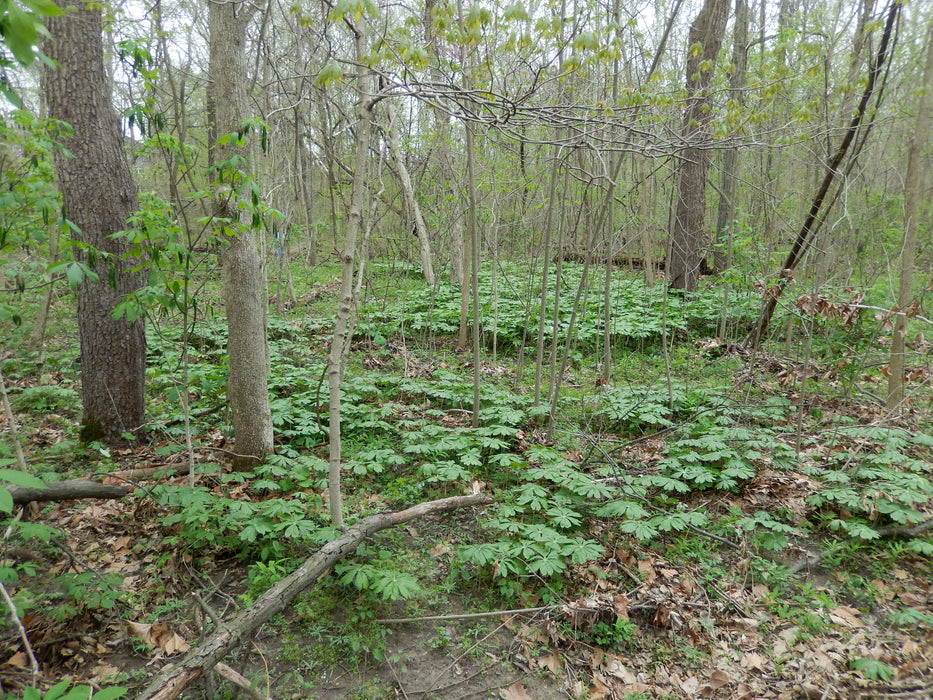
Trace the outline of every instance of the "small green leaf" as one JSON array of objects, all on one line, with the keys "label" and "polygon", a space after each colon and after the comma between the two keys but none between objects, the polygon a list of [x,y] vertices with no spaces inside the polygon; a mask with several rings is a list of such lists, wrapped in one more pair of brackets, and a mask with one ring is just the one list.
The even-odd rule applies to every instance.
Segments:
[{"label": "small green leaf", "polygon": [[926,555],[933,555],[933,545],[930,541],[918,539],[912,539],[907,543],[906,548],[911,551]]},{"label": "small green leaf", "polygon": [[0,481],[5,481],[22,487],[31,488],[46,488],[46,484],[39,478],[27,473],[18,470],[4,469],[0,469]]},{"label": "small green leaf", "polygon": [[72,288],[75,288],[80,285],[84,278],[84,272],[81,266],[76,261],[68,267],[67,274],[67,278],[69,283]]},{"label": "small green leaf", "polygon": [[12,496],[8,490],[2,486],[0,486],[0,511],[10,514],[13,508],[13,501]]},{"label": "small green leaf", "polygon": [[28,8],[38,14],[49,17],[60,16],[62,13],[62,9],[51,0],[22,0],[22,3]]},{"label": "small green leaf", "polygon": [[343,73],[340,65],[332,61],[321,70],[315,82],[317,87],[324,87],[333,82],[341,82],[343,78]]},{"label": "small green leaf", "polygon": [[653,526],[646,522],[639,520],[631,520],[623,522],[619,527],[622,532],[634,534],[639,540],[645,541],[657,536],[658,532]]},{"label": "small green leaf", "polygon": [[30,65],[35,57],[35,46],[38,42],[38,34],[36,26],[38,22],[35,16],[28,13],[11,3],[8,7],[6,16],[0,19],[0,29],[6,46],[19,62],[24,65]]},{"label": "small green leaf", "polygon": [[55,685],[46,692],[43,700],[58,700],[71,684],[70,680],[66,679]]},{"label": "small green leaf", "polygon": [[888,683],[893,677],[894,671],[889,665],[871,658],[861,657],[850,659],[850,668],[863,673],[869,680],[881,680]]}]

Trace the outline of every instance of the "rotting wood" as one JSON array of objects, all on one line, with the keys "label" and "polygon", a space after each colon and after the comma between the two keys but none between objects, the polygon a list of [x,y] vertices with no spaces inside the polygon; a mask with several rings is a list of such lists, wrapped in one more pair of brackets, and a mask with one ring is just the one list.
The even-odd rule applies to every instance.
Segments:
[{"label": "rotting wood", "polygon": [[89,498],[108,499],[124,497],[129,491],[129,487],[112,484],[105,484],[88,480],[77,479],[57,482],[47,482],[46,488],[36,488],[11,485],[6,487],[12,496],[14,504],[23,504],[35,501],[53,501],[76,500]]},{"label": "rotting wood", "polygon": [[[650,268],[657,272],[664,272],[666,268],[666,259],[662,257],[652,259],[647,263],[645,258],[623,254],[613,255],[611,261],[612,266],[620,269],[643,270]],[[584,264],[588,255],[584,252],[568,250],[553,255],[552,262],[556,263],[560,261]],[[706,276],[717,274],[715,269],[705,257],[700,262],[699,275]],[[606,254],[593,254],[591,264],[605,265],[607,261]]]},{"label": "rotting wood", "polygon": [[137,696],[137,700],[170,700],[177,697],[187,685],[212,668],[264,623],[286,608],[293,598],[328,572],[331,567],[341,559],[354,551],[363,540],[377,532],[424,516],[467,507],[488,505],[494,501],[489,496],[476,493],[468,496],[453,497],[419,504],[403,511],[373,515],[365,518],[352,525],[343,535],[325,545],[309,558],[293,573],[267,590],[254,604],[237,615],[197,647],[193,647],[180,661],[161,670]]}]

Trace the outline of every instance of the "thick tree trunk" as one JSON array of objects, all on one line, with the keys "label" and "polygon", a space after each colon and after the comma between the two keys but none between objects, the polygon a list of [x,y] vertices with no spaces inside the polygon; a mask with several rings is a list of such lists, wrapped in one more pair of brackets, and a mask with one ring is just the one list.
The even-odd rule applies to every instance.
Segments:
[{"label": "thick tree trunk", "polygon": [[709,140],[709,125],[711,118],[711,96],[708,91],[712,80],[716,58],[723,40],[729,8],[729,0],[705,0],[704,6],[694,21],[689,32],[686,71],[687,104],[685,109],[682,134],[686,146],[682,152],[677,171],[678,195],[668,263],[669,281],[673,287],[689,291],[696,291],[704,252],[708,242],[708,236],[705,230],[706,182],[710,161]]},{"label": "thick tree trunk", "polygon": [[[722,272],[732,266],[732,248],[731,244],[734,234],[735,202],[739,172],[739,148],[734,145],[726,150],[723,156],[723,172],[716,228],[716,246],[714,250],[714,267],[717,272]],[[733,33],[733,71],[730,81],[730,90],[740,109],[744,103],[743,93],[745,88],[748,50],[748,34],[749,14],[747,0],[735,0],[735,23]]]},{"label": "thick tree trunk", "polygon": [[228,349],[229,361],[228,392],[237,454],[246,456],[234,459],[236,467],[249,468],[273,450],[273,431],[268,391],[269,360],[266,333],[266,313],[262,288],[263,274],[261,261],[253,233],[241,218],[236,197],[236,187],[243,182],[230,182],[232,169],[222,164],[235,155],[245,155],[245,150],[233,142],[218,144],[217,139],[237,130],[245,115],[246,45],[246,28],[250,18],[250,6],[242,2],[220,0],[209,3],[210,53],[210,82],[208,88],[210,163],[219,169],[215,190],[215,212],[226,240],[221,258],[228,329]]},{"label": "thick tree trunk", "polygon": [[379,531],[427,515],[467,507],[489,505],[493,500],[485,495],[475,494],[422,503],[404,511],[370,516],[352,525],[345,534],[325,545],[307,560],[294,572],[270,588],[249,607],[199,645],[191,649],[181,661],[162,669],[137,696],[138,700],[170,700],[178,696],[185,687],[215,665],[257,629],[275,615],[285,609],[292,599],[328,572],[333,565],[349,554],[355,551],[362,541]]},{"label": "thick tree trunk", "polygon": [[[47,53],[59,66],[46,72],[45,87],[50,117],[72,124],[73,136],[63,141],[72,158],[56,151],[56,168],[67,218],[78,228],[73,237],[81,244],[74,248],[75,259],[90,266],[100,277],[96,282],[86,278],[76,289],[80,344],[83,410],[81,439],[120,442],[124,433],[141,434],[145,426],[145,379],[146,347],[144,323],[141,317],[134,324],[111,314],[120,301],[144,284],[143,276],[131,271],[138,261],[123,259],[125,244],[109,236],[125,228],[128,216],[138,208],[138,200],[124,150],[123,137],[110,99],[111,85],[103,61],[101,6],[79,0],[72,11],[49,20],[51,36]],[[105,252],[110,258],[105,261],[97,251]]]},{"label": "thick tree trunk", "polygon": [[905,187],[904,223],[905,229],[901,260],[898,308],[892,340],[888,380],[887,407],[892,411],[897,409],[904,399],[905,344],[908,320],[908,309],[912,300],[912,282],[917,244],[921,181],[920,170],[922,154],[928,137],[933,99],[933,23],[930,24],[927,36],[927,54],[923,77],[923,88],[919,99],[915,130],[910,134]]}]

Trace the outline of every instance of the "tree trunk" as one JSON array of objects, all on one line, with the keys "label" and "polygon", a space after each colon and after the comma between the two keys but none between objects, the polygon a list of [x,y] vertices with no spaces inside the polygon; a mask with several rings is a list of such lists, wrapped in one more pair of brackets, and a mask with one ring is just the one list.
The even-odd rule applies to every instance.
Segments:
[{"label": "tree trunk", "polygon": [[912,293],[912,280],[916,255],[921,182],[920,171],[922,155],[928,136],[933,98],[933,23],[931,23],[927,35],[927,54],[923,77],[923,87],[918,102],[918,109],[915,128],[909,137],[909,145],[905,183],[904,225],[905,229],[901,261],[898,308],[892,340],[888,379],[887,408],[893,411],[903,402],[905,391],[904,383],[905,347],[908,319]]},{"label": "tree trunk", "polygon": [[[54,285],[48,285],[45,293],[43,302],[39,305],[35,323],[30,334],[27,347],[31,350],[37,352],[40,358],[39,363],[43,362],[45,341],[48,318],[54,294],[56,290]],[[57,226],[50,226],[48,243],[49,247],[49,261],[50,265],[59,261],[59,231]]]},{"label": "tree trunk", "polygon": [[708,91],[712,80],[716,58],[723,40],[729,8],[729,0],[705,0],[704,5],[691,27],[689,34],[686,73],[687,104],[685,108],[682,134],[686,146],[681,155],[677,171],[678,196],[668,264],[669,280],[673,287],[693,292],[697,289],[702,260],[708,239],[705,229],[706,181],[710,160],[708,145],[711,114],[711,96]]},{"label": "tree trunk", "polygon": [[239,163],[236,169],[225,165],[234,155],[245,156],[245,149],[232,138],[227,144],[218,144],[218,139],[237,130],[245,114],[246,44],[246,28],[250,18],[249,4],[228,0],[220,0],[209,3],[210,53],[210,81],[208,87],[209,135],[209,162],[218,169],[215,187],[215,213],[226,241],[221,258],[228,329],[228,352],[229,358],[228,399],[231,410],[236,449],[235,467],[249,469],[273,450],[273,431],[267,383],[269,368],[262,266],[254,234],[241,218],[236,189],[244,183],[232,171],[246,167]]},{"label": "tree trunk", "polygon": [[[124,317],[116,320],[111,313],[122,300],[145,283],[142,274],[131,272],[138,260],[122,258],[127,247],[110,235],[125,228],[128,216],[138,208],[138,200],[124,150],[123,138],[111,99],[111,84],[103,62],[101,6],[79,0],[71,12],[48,20],[52,39],[48,45],[48,56],[59,65],[45,73],[45,87],[50,117],[70,123],[74,134],[63,141],[72,158],[56,150],[55,163],[67,218],[76,226],[74,257],[98,273],[98,282],[85,277],[76,290],[81,359],[83,413],[81,439],[118,443],[124,433],[142,434],[145,427],[145,394],[146,344],[143,318],[131,323]],[[97,251],[108,254],[106,261]]]},{"label": "tree trunk", "polygon": [[478,229],[478,196],[476,184],[473,123],[465,122],[465,150],[467,170],[468,204],[467,230],[470,243],[470,281],[472,312],[473,387],[473,407],[471,423],[473,428],[479,428],[479,420],[482,359],[480,341],[481,336],[478,281],[480,257],[480,239]]},{"label": "tree trunk", "polygon": [[[723,172],[716,228],[716,246],[714,250],[714,267],[717,272],[722,272],[732,266],[732,241],[734,234],[734,223],[736,204],[735,200],[739,175],[739,148],[733,145],[726,150],[723,157]],[[735,23],[733,33],[733,73],[730,80],[730,88],[738,109],[743,109],[748,49],[748,32],[749,16],[747,0],[735,0]]]},{"label": "tree trunk", "polygon": [[401,149],[398,137],[396,111],[392,100],[387,100],[386,107],[388,117],[387,134],[387,142],[397,166],[402,193],[414,227],[414,233],[418,240],[423,274],[427,285],[433,287],[437,281],[433,270],[431,249],[427,226],[415,194],[414,189],[404,155]]},{"label": "tree trunk", "polygon": [[367,186],[367,168],[371,139],[373,103],[369,83],[372,74],[364,67],[367,44],[364,17],[360,17],[356,24],[356,55],[358,62],[357,89],[359,93],[357,108],[357,139],[354,163],[352,191],[342,254],[342,273],[334,333],[329,351],[327,371],[329,391],[329,473],[328,484],[329,506],[332,523],[338,527],[343,526],[341,484],[342,452],[341,439],[341,386],[343,371],[344,345],[347,337],[349,320],[353,309],[353,276],[357,242],[361,226]]}]

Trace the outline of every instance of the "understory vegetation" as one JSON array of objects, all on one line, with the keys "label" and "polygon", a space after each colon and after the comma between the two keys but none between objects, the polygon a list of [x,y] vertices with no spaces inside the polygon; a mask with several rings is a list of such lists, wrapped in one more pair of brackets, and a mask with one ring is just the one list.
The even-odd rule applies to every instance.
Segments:
[{"label": "understory vegetation", "polygon": [[[457,611],[530,610],[529,614],[422,623],[429,631],[428,647],[456,658],[481,652],[490,632],[507,623],[524,666],[576,697],[681,697],[707,689],[714,697],[764,697],[830,681],[860,687],[928,668],[933,617],[926,592],[930,575],[933,447],[926,345],[914,331],[908,411],[894,416],[879,401],[887,350],[881,324],[866,313],[823,319],[795,306],[785,309],[780,342],[753,354],[718,333],[740,340],[758,313],[760,295],[731,291],[713,278],[694,296],[645,285],[640,273],[614,269],[611,284],[611,382],[601,381],[605,313],[600,276],[575,328],[555,408],[534,399],[534,347],[540,271],[514,264],[485,268],[481,280],[483,352],[478,427],[472,425],[474,359],[455,347],[460,293],[442,283],[427,289],[416,270],[396,264],[369,266],[342,387],[345,508],[351,520],[477,489],[494,496],[495,505],[382,533],[362,545],[272,624],[280,644],[253,667],[259,688],[313,698],[339,668],[407,664],[393,646],[394,619],[442,617]],[[225,327],[209,286],[199,303],[196,323],[184,330],[171,311],[149,318],[149,436],[123,451],[79,442],[78,347],[70,326],[67,293],[54,302],[49,347],[39,355],[26,350],[26,327],[16,328],[5,343],[2,369],[17,431],[5,416],[0,442],[0,479],[22,486],[94,474],[133,486],[126,500],[31,506],[6,522],[1,576],[45,671],[112,688],[93,697],[113,698],[145,679],[153,648],[168,656],[191,645],[216,612],[247,606],[337,534],[326,509],[328,407],[325,364],[335,305],[334,269],[322,264],[309,273],[294,268],[300,303],[269,318],[276,451],[252,471],[231,471],[227,441]],[[30,684],[13,625],[5,624],[3,687]],[[548,319],[548,353],[562,353],[570,318]],[[196,457],[194,474],[175,473],[185,461],[185,403]],[[89,697],[62,685],[23,692],[30,698]],[[344,697],[388,697],[388,685],[375,678]],[[22,442],[32,475],[16,471],[15,439]],[[564,283],[579,279],[580,266],[563,263]],[[42,302],[24,291],[15,302],[21,308]],[[886,306],[869,291],[864,305]],[[269,656],[280,669],[261,672]],[[543,382],[554,383],[545,357]]]}]

